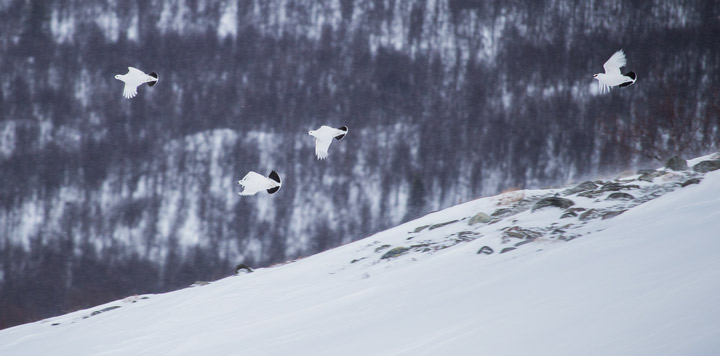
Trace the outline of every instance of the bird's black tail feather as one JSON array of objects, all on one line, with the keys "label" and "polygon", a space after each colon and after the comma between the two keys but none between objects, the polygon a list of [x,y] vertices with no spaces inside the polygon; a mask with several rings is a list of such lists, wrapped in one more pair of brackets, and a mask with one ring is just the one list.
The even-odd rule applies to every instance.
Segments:
[{"label": "bird's black tail feather", "polygon": [[156,79],[155,81],[147,82],[147,85],[151,87],[155,85],[158,81],[158,76],[155,72],[151,72],[150,74],[149,72],[149,76],[154,77]]},{"label": "bird's black tail feather", "polygon": [[338,129],[345,132],[344,133],[340,135],[336,136],[335,135],[335,139],[340,140],[346,135],[348,130],[347,126],[343,126]]},{"label": "bird's black tail feather", "polygon": [[623,83],[618,86],[621,87],[625,87],[634,84],[637,78],[635,73],[631,71],[625,74],[624,75],[632,79],[633,80],[629,81]]},{"label": "bird's black tail feather", "polygon": [[[269,175],[268,177],[273,180],[277,182],[280,186],[281,183],[281,180],[277,172],[273,170]],[[281,188],[278,186],[267,190],[268,194],[272,194],[276,192]]]}]

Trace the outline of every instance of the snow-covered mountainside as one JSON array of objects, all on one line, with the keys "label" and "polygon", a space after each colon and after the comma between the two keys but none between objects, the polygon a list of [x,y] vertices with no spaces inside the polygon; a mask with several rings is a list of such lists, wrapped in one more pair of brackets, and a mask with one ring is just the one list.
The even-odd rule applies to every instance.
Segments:
[{"label": "snow-covered mountainside", "polygon": [[720,345],[720,261],[716,252],[720,247],[720,169],[720,153],[689,161],[687,167],[641,171],[634,175],[554,189],[510,192],[454,206],[349,244],[313,256],[208,283],[199,282],[189,288],[165,294],[132,296],[104,305],[0,331],[0,355],[464,355],[468,354],[523,355],[706,355],[715,353]]}]

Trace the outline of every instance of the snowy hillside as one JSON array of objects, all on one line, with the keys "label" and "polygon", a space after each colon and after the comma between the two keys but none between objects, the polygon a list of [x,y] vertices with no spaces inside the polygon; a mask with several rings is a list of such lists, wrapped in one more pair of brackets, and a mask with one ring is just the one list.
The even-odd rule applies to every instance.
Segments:
[{"label": "snowy hillside", "polygon": [[135,296],[92,308],[0,331],[0,355],[475,355],[710,355],[720,347],[720,259],[716,257],[720,244],[720,170],[703,172],[719,166],[719,153],[688,162],[689,168],[677,172],[665,168],[611,180],[598,180],[560,189],[509,192],[452,207],[329,251],[281,265],[264,268],[165,294]]}]

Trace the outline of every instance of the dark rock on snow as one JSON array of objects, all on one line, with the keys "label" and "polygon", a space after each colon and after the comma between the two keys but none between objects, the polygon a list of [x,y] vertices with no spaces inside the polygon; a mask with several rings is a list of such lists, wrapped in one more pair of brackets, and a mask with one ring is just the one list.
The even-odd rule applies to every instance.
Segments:
[{"label": "dark rock on snow", "polygon": [[604,220],[612,218],[621,214],[625,212],[627,210],[621,210],[617,211],[613,211],[607,212],[602,215],[602,220]]},{"label": "dark rock on snow", "polygon": [[701,173],[706,173],[712,171],[714,171],[720,169],[720,160],[707,160],[699,163],[693,166],[693,170],[696,172]]},{"label": "dark rock on snow", "polygon": [[486,214],[482,212],[481,212],[470,218],[470,219],[468,223],[470,225],[474,225],[480,223],[487,223],[491,221],[491,217]]},{"label": "dark rock on snow", "polygon": [[406,247],[397,247],[390,250],[384,254],[381,258],[382,259],[388,259],[396,257],[401,255],[405,253],[410,249]]},{"label": "dark rock on snow", "polygon": [[599,186],[591,181],[586,181],[572,188],[570,188],[564,191],[563,192],[564,195],[570,195],[586,191],[590,191],[595,189]]},{"label": "dark rock on snow", "polygon": [[512,212],[512,210],[507,208],[501,208],[496,210],[490,215],[495,217],[502,216],[506,216],[511,214]]},{"label": "dark rock on snow", "polygon": [[637,185],[624,185],[619,183],[612,182],[610,183],[604,184],[600,190],[601,192],[614,191],[619,191],[625,189],[637,189],[641,188]]},{"label": "dark rock on snow", "polygon": [[[656,178],[664,174],[663,173],[658,171],[656,171],[652,170],[654,171],[650,171],[643,173],[638,173],[642,175],[637,179],[642,181],[651,182]],[[647,170],[640,170],[642,171],[638,171],[638,172],[645,171]]]},{"label": "dark rock on snow", "polygon": [[572,200],[564,198],[556,197],[547,197],[549,198],[544,198],[540,200],[533,206],[532,210],[533,212],[538,209],[541,209],[547,207],[557,207],[562,209],[566,209],[575,204]]},{"label": "dark rock on snow", "polygon": [[667,161],[665,167],[672,170],[677,171],[681,171],[688,170],[688,168],[687,161],[678,156],[674,156]]},{"label": "dark rock on snow", "polygon": [[695,184],[699,184],[701,180],[702,179],[697,178],[693,178],[686,181],[681,184],[681,187],[685,187],[689,185]]},{"label": "dark rock on snow", "polygon": [[633,200],[635,197],[633,195],[626,193],[620,192],[616,192],[611,194],[605,199],[608,200]]},{"label": "dark rock on snow", "polygon": [[236,273],[238,273],[245,272],[250,273],[254,271],[251,267],[247,266],[246,264],[240,263],[235,268]]},{"label": "dark rock on snow", "polygon": [[477,254],[488,254],[488,255],[493,253],[494,251],[491,247],[487,246],[483,246],[480,250],[477,251]]},{"label": "dark rock on snow", "polygon": [[429,227],[429,230],[431,230],[442,227],[447,225],[452,224],[460,220],[453,220],[451,221],[450,221],[433,225]]}]

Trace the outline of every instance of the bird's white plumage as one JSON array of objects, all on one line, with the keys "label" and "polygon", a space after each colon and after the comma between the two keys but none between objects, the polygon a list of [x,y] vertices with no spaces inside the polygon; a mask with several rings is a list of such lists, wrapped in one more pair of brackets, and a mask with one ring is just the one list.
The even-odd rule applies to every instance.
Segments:
[{"label": "bird's white plumage", "polygon": [[237,194],[242,195],[253,195],[261,191],[265,191],[273,188],[280,187],[281,184],[270,178],[264,176],[260,174],[253,171],[251,171],[245,175],[245,177],[238,181],[238,184],[244,187],[243,191],[242,191]]},{"label": "bird's white plumage", "polygon": [[135,97],[137,94],[137,87],[145,83],[157,81],[157,78],[151,76],[134,67],[128,67],[128,73],[123,75],[116,75],[115,78],[125,83],[123,90],[123,96],[128,99]]},{"label": "bird's white plumage", "polygon": [[328,151],[333,139],[339,136],[347,134],[347,130],[343,130],[324,125],[318,129],[313,131],[309,131],[309,135],[315,137],[315,151],[317,158],[321,160],[326,159],[329,155]]},{"label": "bird's white plumage", "polygon": [[594,75],[594,78],[598,80],[598,84],[600,92],[601,93],[609,92],[614,86],[628,85],[635,82],[635,78],[624,75],[621,73],[620,68],[625,66],[627,62],[623,50],[618,50],[602,65],[606,73],[599,73]]},{"label": "bird's white plumage", "polygon": [[612,55],[605,63],[603,66],[606,74],[621,74],[620,68],[626,66],[626,58],[623,50],[619,50]]}]

